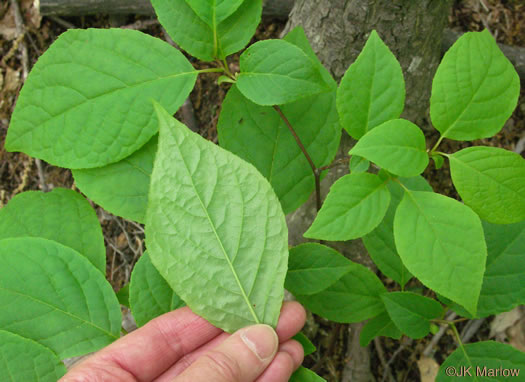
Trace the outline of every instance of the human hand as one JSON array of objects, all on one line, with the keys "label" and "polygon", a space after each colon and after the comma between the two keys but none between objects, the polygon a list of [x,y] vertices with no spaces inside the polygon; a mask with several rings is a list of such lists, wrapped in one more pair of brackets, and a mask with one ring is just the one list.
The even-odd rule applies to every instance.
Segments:
[{"label": "human hand", "polygon": [[158,317],[142,327],[120,339],[86,359],[69,371],[59,382],[93,382],[97,381],[128,382],[134,381],[181,382],[287,382],[293,371],[299,367],[303,359],[303,350],[300,344],[290,338],[300,331],[305,322],[305,310],[298,302],[284,302],[276,331],[265,325],[256,325],[244,328],[230,335],[215,327],[202,318],[196,315],[187,307],[178,309]]}]

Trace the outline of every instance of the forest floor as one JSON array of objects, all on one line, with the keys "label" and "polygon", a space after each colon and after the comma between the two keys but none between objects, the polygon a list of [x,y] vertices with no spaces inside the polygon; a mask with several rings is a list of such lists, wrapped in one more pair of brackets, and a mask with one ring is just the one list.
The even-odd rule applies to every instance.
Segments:
[{"label": "forest floor", "polygon": [[[17,26],[14,9],[9,0],[0,3],[0,208],[18,193],[30,190],[47,190],[57,187],[76,188],[70,171],[52,166],[21,153],[9,153],[4,150],[3,145],[17,96],[30,69],[39,57],[59,35],[69,28],[95,27],[100,28],[128,26],[162,38],[166,37],[157,23],[146,18],[130,16],[122,17],[97,16],[66,18],[42,18],[33,6],[34,0],[21,0],[21,19]],[[432,381],[437,367],[456,347],[453,336],[445,329],[440,338],[429,336],[416,341],[405,338],[400,341],[382,338],[370,346],[372,367],[377,381]],[[525,3],[520,0],[456,0],[450,16],[450,27],[458,31],[476,31],[487,27],[501,44],[525,47]],[[103,229],[107,250],[107,277],[116,291],[127,283],[134,264],[143,251],[143,230],[140,225],[112,216],[94,204]],[[305,365],[314,368],[329,381],[339,381],[345,362],[348,331],[341,325],[335,325],[317,317],[317,329],[312,340],[320,350],[306,359]],[[525,352],[525,312],[521,307],[510,313],[482,320],[469,321],[459,324],[460,332],[472,341],[492,339],[508,342]],[[216,127],[221,104],[228,88],[217,86],[216,76],[199,77],[191,96],[196,127],[202,136],[216,143],[217,139]],[[522,80],[522,96],[514,113],[500,133],[493,138],[473,143],[506,148],[524,155],[525,137],[525,93]],[[424,174],[437,192],[456,197],[447,168],[438,172],[431,165]],[[284,27],[285,20],[263,19],[254,40],[277,38]],[[452,152],[468,144],[451,142],[442,144],[443,149]],[[437,134],[428,134],[429,141],[437,139]]]}]

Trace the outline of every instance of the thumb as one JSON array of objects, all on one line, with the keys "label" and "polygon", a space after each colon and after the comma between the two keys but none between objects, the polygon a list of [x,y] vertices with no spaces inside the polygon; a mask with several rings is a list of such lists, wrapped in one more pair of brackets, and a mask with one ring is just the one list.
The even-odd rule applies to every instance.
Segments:
[{"label": "thumb", "polygon": [[237,331],[216,348],[202,355],[174,381],[179,382],[205,382],[209,381],[220,382],[253,382],[268,366],[276,354],[279,342],[276,332],[269,325],[257,324]]}]

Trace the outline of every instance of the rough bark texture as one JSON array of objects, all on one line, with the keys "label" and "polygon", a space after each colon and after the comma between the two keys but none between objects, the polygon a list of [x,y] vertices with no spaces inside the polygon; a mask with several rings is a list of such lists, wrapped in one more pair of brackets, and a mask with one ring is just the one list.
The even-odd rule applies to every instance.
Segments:
[{"label": "rough bark texture", "polygon": [[[43,16],[74,16],[103,13],[114,14],[137,14],[154,15],[153,9],[149,0],[40,0],[40,11]],[[263,14],[268,16],[286,18],[288,15],[293,5],[294,0],[265,0]]]},{"label": "rough bark texture", "polygon": [[[407,95],[404,117],[413,121],[422,127],[426,126],[432,78],[440,60],[443,34],[451,2],[439,0],[296,0],[284,33],[298,25],[302,25],[314,49],[323,63],[338,80],[343,76],[349,65],[355,61],[372,29],[376,29],[382,38],[400,62],[405,76]],[[362,324],[352,324],[348,327],[349,333],[347,347],[347,362],[343,371],[342,382],[368,382],[374,380],[370,367],[369,349],[361,347],[358,342]],[[313,199],[287,217],[290,245],[296,245],[303,241],[302,235],[311,224],[316,214]],[[361,241],[355,240],[350,242],[328,243],[352,260],[375,269]],[[322,194],[325,195],[334,181],[349,171],[346,165],[331,170],[322,182]],[[345,156],[354,142],[344,133],[338,157]]]},{"label": "rough bark texture", "polygon": [[302,24],[314,48],[321,60],[337,79],[341,78],[350,64],[354,61],[361,50],[371,30],[376,29],[384,41],[391,49],[400,62],[405,76],[407,93],[406,108],[403,116],[424,127],[429,101],[431,82],[440,59],[443,31],[447,23],[450,3],[444,0],[320,0],[297,0],[292,10],[286,30]]}]

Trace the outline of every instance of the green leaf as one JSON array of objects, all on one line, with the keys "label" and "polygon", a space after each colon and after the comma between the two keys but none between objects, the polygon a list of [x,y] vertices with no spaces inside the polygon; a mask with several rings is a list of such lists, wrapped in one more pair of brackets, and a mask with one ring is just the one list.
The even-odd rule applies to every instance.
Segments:
[{"label": "green leaf", "polygon": [[[261,18],[262,8],[262,0],[243,1],[234,12],[230,14],[223,20],[215,25],[209,25],[194,11],[197,3],[204,3],[203,1],[191,0],[194,9],[184,0],[151,0],[152,4],[160,22],[172,39],[183,49],[190,54],[204,61],[212,61],[217,58],[221,59],[242,49],[247,45],[254,34]],[[220,15],[222,18],[235,7],[239,0],[227,1],[222,0]],[[203,10],[203,14],[207,12]]]},{"label": "green leaf", "polygon": [[371,270],[359,264],[351,262],[352,266],[351,270],[343,276],[334,284],[317,294],[311,295],[295,295],[298,301],[302,304],[309,310],[316,314],[333,321],[345,323],[359,322],[373,317],[384,311],[384,306],[379,296],[387,291],[379,279]]},{"label": "green leaf", "polygon": [[138,326],[142,326],[154,318],[163,314],[184,306],[185,304],[177,295],[168,284],[153,265],[146,251],[140,258],[136,264],[131,275],[130,288],[130,305],[133,316]]},{"label": "green leaf", "polygon": [[466,344],[460,347],[450,355],[440,367],[436,382],[450,381],[452,376],[456,375],[460,376],[462,381],[483,381],[522,380],[523,372],[525,369],[525,353],[519,351],[509,345],[492,341],[484,341],[470,344]]},{"label": "green leaf", "polygon": [[158,136],[154,136],[148,143],[130,156],[118,162],[102,167],[72,171],[76,186],[88,197],[106,210],[113,214],[133,221],[144,222],[148,197],[150,179],[157,147]]},{"label": "green leaf", "polygon": [[[391,278],[403,286],[413,277],[403,264],[398,254],[395,244],[393,229],[393,225],[395,212],[404,194],[403,188],[396,182],[389,182],[387,186],[390,192],[391,198],[390,204],[383,220],[374,230],[362,238],[364,244],[372,259],[382,273]],[[410,178],[399,178],[398,180],[406,187],[411,190],[418,191],[432,191],[432,189],[425,179],[420,176]]]},{"label": "green leaf", "polygon": [[364,158],[356,155],[352,155],[350,159],[349,167],[350,173],[356,173],[367,172],[370,166],[370,162]]},{"label": "green leaf", "polygon": [[405,92],[405,85],[402,71],[399,62],[374,30],[370,35],[362,51],[354,63],[349,67],[340,83],[337,95],[337,107],[343,128],[355,139],[359,139],[373,128],[389,120],[399,118],[404,108]]},{"label": "green leaf", "polygon": [[254,323],[265,323],[275,327],[282,303],[288,258],[287,237],[287,226],[278,199],[267,180],[251,165],[192,132],[157,106],[160,122],[159,147],[153,170],[146,221],[146,242],[152,262],[169,284],[196,314],[200,315],[215,325],[229,332]]},{"label": "green leaf", "polygon": [[134,30],[114,29],[71,29],[61,35],[39,59],[28,78],[19,96],[7,135],[5,148],[10,151],[21,151],[55,165],[74,169],[100,167],[123,159],[142,147],[157,132],[158,124],[150,99],[158,100],[170,113],[174,113],[182,104],[193,87],[198,73],[180,52],[163,41]]},{"label": "green leaf", "polygon": [[434,77],[430,102],[430,115],[434,126],[444,137],[455,140],[473,140],[494,136],[502,127],[516,106],[520,90],[520,80],[513,66],[503,54],[488,30],[481,32],[474,32],[466,33],[458,39],[445,55]]},{"label": "green leaf", "polygon": [[289,380],[289,382],[325,382],[327,381],[323,378],[319,376],[314,372],[313,371],[302,366],[300,366],[293,374]]},{"label": "green leaf", "polygon": [[471,313],[475,314],[485,268],[485,262],[487,254],[481,223],[478,216],[467,206],[453,199],[436,193],[416,191],[410,191],[406,193],[397,209],[394,220],[394,233],[396,246],[403,263],[411,273],[419,279],[424,285],[462,305]]},{"label": "green leaf", "polygon": [[129,283],[128,283],[119,290],[116,294],[116,296],[120,304],[129,308],[130,307],[129,298]]},{"label": "green leaf", "polygon": [[328,84],[335,90],[337,89],[337,83],[333,78],[330,73],[322,64],[312,48],[302,26],[299,25],[289,32],[282,39],[286,41],[295,45],[301,49],[315,64],[319,69],[324,81]]},{"label": "green leaf", "polygon": [[332,285],[346,273],[352,269],[352,262],[330,247],[315,243],[305,243],[291,249],[289,253],[288,270],[285,282],[285,288],[293,294],[299,294],[306,295],[318,293]]},{"label": "green leaf", "polygon": [[486,268],[478,305],[478,317],[486,317],[490,315],[509,311],[519,305],[525,304],[525,221],[509,225],[497,225],[483,222],[483,226],[488,252]]},{"label": "green leaf", "polygon": [[429,160],[426,151],[426,146],[424,134],[417,126],[409,121],[402,119],[394,119],[386,122],[378,126],[364,135],[350,151],[349,154],[361,156],[375,163],[379,166],[396,175],[407,177],[411,177],[419,175],[427,167]]},{"label": "green leaf", "polygon": [[101,273],[84,257],[72,249],[47,239],[24,237],[0,240],[0,328],[33,340],[51,349],[62,359],[81,355],[98,350],[119,338],[121,323],[120,306],[112,288]]},{"label": "green leaf", "polygon": [[437,301],[411,292],[392,292],[381,295],[381,297],[388,313],[392,320],[401,332],[414,339],[424,338],[430,331],[430,320],[440,317],[443,311],[442,307]]},{"label": "green leaf", "polygon": [[0,211],[0,239],[16,237],[40,237],[55,241],[73,249],[83,255],[97,268],[104,274],[106,273],[106,254],[101,227],[95,212],[87,200],[78,193],[68,189],[57,188],[47,193],[33,191],[25,192],[17,195],[4,207]]},{"label": "green leaf", "polygon": [[360,335],[359,342],[362,347],[366,347],[375,337],[380,336],[384,336],[396,339],[400,339],[402,334],[400,330],[394,324],[387,312],[384,312],[368,321],[362,329]]},{"label": "green leaf", "polygon": [[237,10],[244,0],[214,0],[210,2],[210,0],[186,0],[187,3],[200,18],[213,29],[221,22]]},{"label": "green leaf", "polygon": [[302,98],[331,90],[331,86],[324,81],[319,68],[302,49],[284,40],[267,40],[257,42],[248,48],[240,57],[240,73],[237,79],[237,86],[242,94],[256,104],[265,105],[279,105],[295,101]]},{"label": "green leaf", "polygon": [[431,156],[435,164],[435,169],[439,169],[443,166],[444,162],[444,158],[442,155],[436,154],[434,154]]},{"label": "green leaf", "polygon": [[[272,107],[256,105],[241,94],[235,85],[229,91],[222,105],[218,126],[218,133],[220,145],[254,165],[269,181],[278,196],[285,214],[291,212],[307,201],[315,187],[313,172],[309,164],[291,133],[276,111]],[[330,92],[307,98],[281,106],[282,111],[294,128],[317,167],[328,165],[332,161],[338,150],[341,135],[341,131],[335,109],[335,92]]]},{"label": "green leaf", "polygon": [[377,175],[368,173],[359,173],[346,175],[335,182],[332,186],[322,207],[312,225],[305,233],[304,237],[323,240],[340,241],[358,238],[370,232],[382,221],[390,202],[390,196],[385,183]]},{"label": "green leaf", "polygon": [[464,202],[472,208],[482,219],[495,224],[507,224],[520,222],[525,219],[525,161],[519,154],[495,147],[469,147],[448,156],[450,162],[451,174],[454,185]]},{"label": "green leaf", "polygon": [[317,348],[313,344],[308,338],[308,337],[301,332],[300,332],[293,336],[292,338],[297,341],[302,345],[304,352],[304,356],[310,355],[311,354],[317,350]]},{"label": "green leaf", "polygon": [[46,382],[55,382],[63,376],[67,371],[64,365],[56,355],[49,349],[35,342],[28,339],[4,330],[0,330],[0,366],[0,381],[19,382],[35,381]]}]

